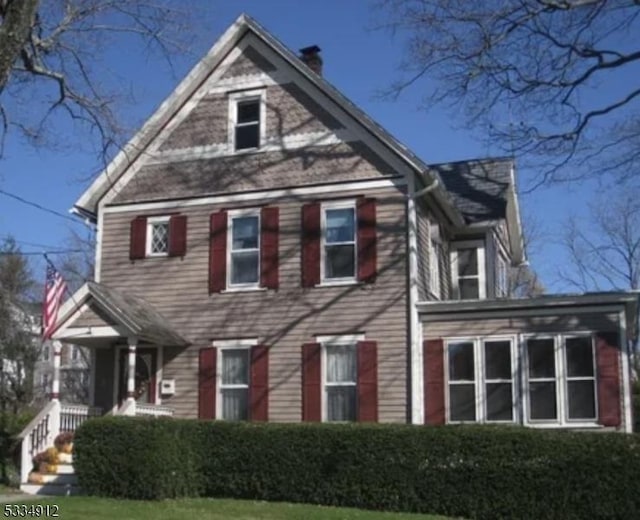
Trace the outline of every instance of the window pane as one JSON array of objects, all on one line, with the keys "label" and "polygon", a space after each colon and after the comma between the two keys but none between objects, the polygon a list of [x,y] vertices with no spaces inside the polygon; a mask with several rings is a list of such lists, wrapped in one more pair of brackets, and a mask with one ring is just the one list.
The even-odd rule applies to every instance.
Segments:
[{"label": "window pane", "polygon": [[248,389],[224,389],[221,391],[222,403],[222,418],[225,420],[248,420],[248,408],[247,404],[248,400]]},{"label": "window pane", "polygon": [[529,385],[530,418],[533,420],[543,420],[556,419],[557,414],[556,405],[556,387],[555,382],[534,382]]},{"label": "window pane", "polygon": [[259,114],[260,100],[250,100],[252,101],[239,102],[237,105],[237,123],[259,122]]},{"label": "window pane", "polygon": [[555,378],[554,340],[550,339],[531,339],[527,340],[527,348],[529,371],[529,378]]},{"label": "window pane", "polygon": [[259,123],[235,128],[235,149],[238,150],[255,148],[259,148]]},{"label": "window pane", "polygon": [[344,208],[342,209],[330,209],[326,210],[326,243],[345,242],[354,241],[355,221],[354,208]]},{"label": "window pane", "polygon": [[567,338],[565,343],[566,345],[567,372],[569,377],[592,377],[594,374],[593,360],[592,343],[590,337],[577,337],[575,338]]},{"label": "window pane", "polygon": [[151,251],[153,253],[160,253],[167,252],[168,248],[168,223],[165,222],[163,223],[152,224]]},{"label": "window pane", "polygon": [[342,245],[338,246],[327,246],[325,250],[325,278],[346,278],[355,276],[355,249],[354,245]]},{"label": "window pane", "polygon": [[488,341],[484,343],[486,379],[512,379],[511,354],[511,341]]},{"label": "window pane", "polygon": [[491,421],[513,421],[513,408],[512,387],[512,383],[488,383],[486,386],[486,400],[487,419]]},{"label": "window pane", "polygon": [[345,382],[356,382],[356,348],[352,345],[342,345],[338,346],[326,346],[326,358],[327,374],[326,379],[328,383]]},{"label": "window pane", "polygon": [[258,248],[259,218],[256,216],[250,216],[246,217],[238,217],[232,219],[232,250],[245,249],[254,249]]},{"label": "window pane", "polygon": [[356,387],[352,386],[346,387],[327,387],[327,421],[356,421]]},{"label": "window pane", "polygon": [[568,381],[568,390],[569,419],[595,419],[595,398],[594,385],[593,381]]},{"label": "window pane", "polygon": [[259,256],[258,251],[252,251],[250,252],[240,252],[232,253],[231,258],[231,285],[239,284],[258,283],[258,270]]},{"label": "window pane", "polygon": [[235,350],[222,350],[222,385],[235,384],[248,384],[248,361],[249,349],[239,349]]},{"label": "window pane", "polygon": [[478,276],[478,253],[477,248],[469,248],[467,249],[457,249],[458,265],[458,276]]},{"label": "window pane", "polygon": [[480,297],[479,288],[479,281],[476,277],[476,279],[459,279],[459,285],[460,299],[477,299]]},{"label": "window pane", "polygon": [[467,343],[457,343],[449,344],[448,350],[449,354],[449,379],[453,381],[460,380],[475,380],[474,365],[474,348],[473,343],[469,342]]},{"label": "window pane", "polygon": [[455,421],[475,421],[476,417],[475,408],[475,386],[472,384],[457,384],[449,386],[450,392],[450,420]]}]

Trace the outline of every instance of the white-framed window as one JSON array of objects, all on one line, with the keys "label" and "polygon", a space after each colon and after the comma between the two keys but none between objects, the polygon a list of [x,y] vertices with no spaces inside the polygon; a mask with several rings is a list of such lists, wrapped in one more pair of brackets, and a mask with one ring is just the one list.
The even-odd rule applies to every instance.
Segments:
[{"label": "white-framed window", "polygon": [[452,278],[453,289],[457,299],[482,299],[486,298],[486,282],[485,249],[483,243],[474,241],[475,242],[463,242],[453,243],[451,252]]},{"label": "white-framed window", "polygon": [[429,223],[429,238],[428,242],[429,270],[429,290],[435,297],[439,299],[441,298],[440,282],[440,245],[438,240],[439,232],[437,225]]},{"label": "white-framed window", "polygon": [[51,377],[49,373],[42,373],[40,379],[41,386],[45,392],[46,391],[47,391],[49,387],[51,381]]},{"label": "white-framed window", "polygon": [[508,265],[506,260],[500,255],[497,256],[496,279],[496,297],[504,297],[508,296],[509,289],[508,270]]},{"label": "white-framed window", "polygon": [[239,210],[228,212],[228,245],[227,249],[228,253],[227,263],[229,267],[227,271],[227,287],[234,288],[241,288],[258,287],[260,279],[260,210],[253,209],[249,210]]},{"label": "white-framed window", "polygon": [[229,95],[229,104],[230,134],[229,139],[232,150],[236,152],[250,151],[259,149],[264,143],[266,106],[265,100],[266,94],[266,90],[258,90],[246,91],[233,93]]},{"label": "white-framed window", "polygon": [[80,348],[75,345],[71,345],[71,358],[72,362],[77,362],[80,358],[80,353],[79,349]]},{"label": "white-framed window", "polygon": [[357,343],[365,338],[359,335],[355,336],[317,337],[322,347],[322,379],[323,383],[322,402],[322,413],[323,421],[332,422],[352,422],[357,420]]},{"label": "white-framed window", "polygon": [[486,338],[472,338],[450,339],[446,343],[447,411],[447,421],[452,423],[465,422],[513,422],[517,420],[516,355],[515,357],[516,341],[511,337],[490,337]]},{"label": "white-framed window", "polygon": [[167,256],[169,251],[169,216],[147,217],[146,250],[146,256]]},{"label": "white-framed window", "polygon": [[335,201],[322,204],[322,226],[321,270],[322,282],[356,281],[357,271],[357,222],[355,201]]},{"label": "white-framed window", "polygon": [[42,351],[42,360],[46,362],[50,361],[50,351],[51,353],[50,346],[48,345],[44,345]]},{"label": "white-framed window", "polygon": [[216,411],[217,419],[233,421],[249,420],[250,357],[251,347],[257,343],[252,340],[227,340],[213,343],[217,350],[217,402]]},{"label": "white-framed window", "polygon": [[527,419],[532,423],[553,423],[563,425],[575,423],[595,423],[597,419],[597,393],[595,351],[592,334],[558,334],[554,335],[527,337],[524,342],[526,351],[525,381],[527,400]]}]

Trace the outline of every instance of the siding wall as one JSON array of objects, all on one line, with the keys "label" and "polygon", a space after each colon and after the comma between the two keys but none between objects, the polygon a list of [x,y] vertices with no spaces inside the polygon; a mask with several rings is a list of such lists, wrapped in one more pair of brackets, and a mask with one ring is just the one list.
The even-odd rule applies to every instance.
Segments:
[{"label": "siding wall", "polygon": [[272,347],[269,360],[270,388],[270,421],[299,421],[301,417],[301,345],[319,334],[364,333],[367,339],[378,341],[379,421],[405,421],[407,416],[406,368],[407,364],[406,265],[405,233],[406,203],[403,195],[396,188],[339,195],[350,196],[364,195],[377,198],[378,277],[375,284],[301,289],[300,225],[302,200],[282,200],[275,203],[280,209],[280,287],[278,291],[255,291],[208,295],[209,215],[221,208],[216,206],[192,207],[180,212],[188,217],[187,252],[185,258],[150,258],[132,263],[129,259],[129,225],[137,213],[104,214],[101,282],[112,288],[138,294],[153,304],[192,345],[186,349],[165,348],[163,377],[176,379],[176,395],[162,402],[175,408],[177,416],[194,417],[197,413],[197,392],[198,349],[210,346],[213,339],[253,338]]},{"label": "siding wall", "polygon": [[92,305],[84,311],[73,323],[73,327],[96,327],[108,325],[113,325],[114,321],[103,312],[95,306]]}]

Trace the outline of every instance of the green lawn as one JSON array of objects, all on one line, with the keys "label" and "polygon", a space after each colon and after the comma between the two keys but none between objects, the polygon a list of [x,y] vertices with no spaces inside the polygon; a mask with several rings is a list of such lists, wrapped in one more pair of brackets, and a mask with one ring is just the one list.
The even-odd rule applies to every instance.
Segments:
[{"label": "green lawn", "polygon": [[[183,518],[221,520],[233,519],[242,520],[393,520],[445,520],[445,517],[438,516],[375,512],[344,508],[338,508],[297,504],[260,502],[219,499],[189,499],[152,502],[119,500],[88,497],[62,497],[58,498],[36,499],[23,502],[27,507],[37,504],[57,504],[59,508],[59,519],[64,520],[85,520],[89,517],[93,520],[183,520]],[[0,514],[4,513],[3,505]]]}]

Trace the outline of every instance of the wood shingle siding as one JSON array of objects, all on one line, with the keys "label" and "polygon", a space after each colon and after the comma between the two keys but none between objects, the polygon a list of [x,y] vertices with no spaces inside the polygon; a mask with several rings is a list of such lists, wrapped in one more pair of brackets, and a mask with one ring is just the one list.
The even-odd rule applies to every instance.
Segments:
[{"label": "wood shingle siding", "polygon": [[287,199],[272,204],[279,208],[279,287],[277,291],[265,290],[209,294],[209,253],[210,219],[221,207],[206,205],[180,209],[189,221],[187,232],[188,251],[184,258],[148,258],[131,264],[128,252],[129,221],[136,216],[135,212],[109,213],[104,215],[101,282],[115,289],[140,295],[157,308],[192,345],[185,349],[165,348],[163,378],[176,380],[176,394],[162,402],[175,408],[178,416],[196,417],[198,409],[198,350],[216,339],[256,337],[260,344],[269,345],[269,421],[300,421],[302,408],[301,345],[312,341],[316,335],[364,333],[367,340],[377,342],[378,370],[378,415],[380,421],[405,422],[407,415],[408,400],[406,387],[407,339],[405,211],[406,202],[403,194],[395,188],[339,194],[342,198],[364,196],[376,199],[377,276],[375,283],[303,289],[301,285],[301,221],[302,205],[311,199]]}]

